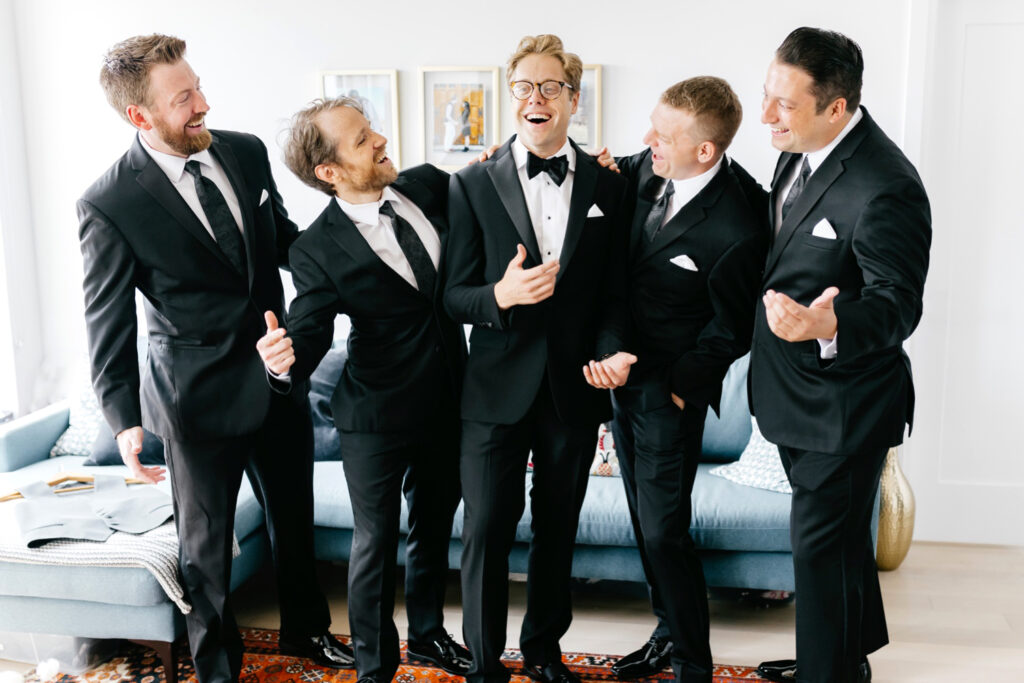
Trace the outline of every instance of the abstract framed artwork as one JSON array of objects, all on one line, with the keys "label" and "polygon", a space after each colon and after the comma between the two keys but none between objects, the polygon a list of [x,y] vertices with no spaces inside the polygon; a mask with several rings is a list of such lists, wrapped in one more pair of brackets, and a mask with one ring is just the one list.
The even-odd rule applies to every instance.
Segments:
[{"label": "abstract framed artwork", "polygon": [[599,150],[602,145],[602,69],[601,65],[584,65],[577,111],[570,120],[568,135],[582,148],[589,151]]}]

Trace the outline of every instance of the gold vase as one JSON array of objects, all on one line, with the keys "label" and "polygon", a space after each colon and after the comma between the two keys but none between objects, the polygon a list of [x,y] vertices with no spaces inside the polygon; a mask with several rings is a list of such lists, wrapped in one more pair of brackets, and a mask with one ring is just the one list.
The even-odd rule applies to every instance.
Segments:
[{"label": "gold vase", "polygon": [[876,558],[878,568],[885,571],[896,570],[906,557],[912,540],[915,517],[915,499],[911,487],[900,466],[896,448],[892,448],[888,452],[882,472],[880,485],[881,495]]}]

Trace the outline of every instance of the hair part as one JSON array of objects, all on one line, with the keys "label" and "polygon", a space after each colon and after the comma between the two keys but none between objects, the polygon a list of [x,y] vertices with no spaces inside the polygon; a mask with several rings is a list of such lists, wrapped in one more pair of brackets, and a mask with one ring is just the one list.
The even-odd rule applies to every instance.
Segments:
[{"label": "hair part", "polygon": [[331,196],[335,196],[335,187],[316,176],[316,167],[328,163],[342,163],[337,153],[338,141],[329,137],[319,124],[322,116],[329,112],[342,107],[349,107],[365,115],[362,107],[359,101],[347,96],[340,96],[335,98],[316,99],[293,116],[284,142],[284,161],[287,166],[302,182],[311,187]]},{"label": "hair part", "polygon": [[510,57],[507,64],[507,75],[511,79],[519,62],[526,57],[532,54],[539,54],[554,57],[561,63],[566,78],[565,82],[572,87],[574,93],[579,93],[583,69],[583,63],[577,54],[565,52],[561,38],[552,34],[542,34],[534,36],[526,36],[521,39],[515,51]]},{"label": "hair part", "polygon": [[151,106],[149,75],[154,66],[162,64],[175,64],[183,58],[186,50],[186,41],[176,37],[159,34],[131,37],[116,44],[106,52],[100,74],[99,81],[109,103],[121,117],[130,123],[127,113],[128,106]]},{"label": "hair part", "polygon": [[811,93],[816,99],[817,113],[821,113],[837,99],[845,98],[847,111],[854,112],[860,104],[864,64],[862,50],[855,41],[838,32],[815,28],[801,27],[791,32],[776,51],[775,56],[778,61],[801,69],[812,77]]},{"label": "hair part", "polygon": [[705,140],[712,142],[719,154],[724,153],[731,143],[742,121],[742,106],[736,94],[725,79],[711,76],[700,76],[684,80],[673,85],[664,91],[661,97],[663,103],[674,108],[686,111],[694,116],[700,136]]}]

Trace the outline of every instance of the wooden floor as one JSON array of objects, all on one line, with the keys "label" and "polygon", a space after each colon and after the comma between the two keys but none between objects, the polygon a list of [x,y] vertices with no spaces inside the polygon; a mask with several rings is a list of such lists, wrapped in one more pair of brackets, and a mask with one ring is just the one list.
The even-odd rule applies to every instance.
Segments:
[{"label": "wooden floor", "polygon": [[[915,543],[900,570],[881,574],[891,644],[870,658],[876,682],[901,681],[980,683],[1024,682],[1024,548]],[[562,642],[563,650],[623,654],[645,642],[653,626],[645,594],[637,584],[600,582],[576,584],[574,598],[574,623]],[[764,660],[793,656],[794,604],[765,608],[716,592],[711,599],[711,643],[715,662],[751,665]],[[278,627],[271,577],[262,574],[236,593],[236,609],[240,625]],[[345,566],[320,565],[321,581],[330,598],[334,633],[348,633]],[[508,647],[517,647],[518,631],[525,604],[524,584],[512,581]],[[449,582],[449,607],[445,614],[448,630],[461,640],[458,576],[452,572]],[[405,615],[400,596],[396,617],[400,634],[405,635]],[[0,671],[9,668],[23,671],[27,667],[0,661]]]}]

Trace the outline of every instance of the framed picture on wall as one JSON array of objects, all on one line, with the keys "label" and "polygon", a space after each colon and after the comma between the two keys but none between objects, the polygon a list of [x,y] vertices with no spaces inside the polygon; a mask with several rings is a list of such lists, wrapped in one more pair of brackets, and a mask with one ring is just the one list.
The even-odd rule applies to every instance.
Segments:
[{"label": "framed picture on wall", "polygon": [[397,87],[397,70],[342,70],[321,72],[322,96],[326,98],[332,98],[345,95],[359,101],[372,129],[384,135],[388,141],[388,154],[397,169],[401,169],[401,151],[399,129],[398,96]]},{"label": "framed picture on wall", "polygon": [[421,121],[424,144],[424,161],[447,170],[457,170],[499,140],[499,129],[498,67],[422,67],[420,94]]},{"label": "framed picture on wall", "polygon": [[580,86],[580,97],[576,114],[571,117],[568,134],[581,148],[590,151],[601,149],[602,143],[602,65],[584,65],[583,73]]}]

